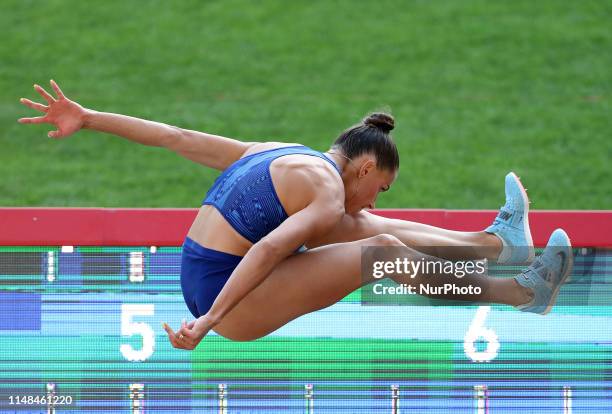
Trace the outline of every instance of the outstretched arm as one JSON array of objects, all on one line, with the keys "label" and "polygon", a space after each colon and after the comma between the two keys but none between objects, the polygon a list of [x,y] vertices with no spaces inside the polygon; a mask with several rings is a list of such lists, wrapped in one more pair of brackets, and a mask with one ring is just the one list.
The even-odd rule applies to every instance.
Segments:
[{"label": "outstretched arm", "polygon": [[188,159],[215,169],[222,170],[241,157],[247,149],[257,143],[245,143],[232,139],[185,129],[165,124],[123,115],[96,111],[85,108],[65,96],[57,84],[52,79],[51,84],[58,97],[55,98],[38,85],[34,85],[35,90],[47,101],[48,105],[44,105],[22,98],[21,102],[28,107],[43,112],[45,115],[39,117],[18,119],[20,123],[49,123],[55,125],[57,129],[48,133],[49,137],[58,139],[67,137],[81,129],[91,129],[116,135],[144,145],[164,147]]},{"label": "outstretched arm", "polygon": [[237,140],[215,135],[185,129],[165,124],[113,113],[107,113],[88,110],[84,117],[83,128],[114,134],[145,145],[164,147],[188,159],[211,168],[223,171],[243,155],[248,148],[256,143],[252,142],[246,143]]}]

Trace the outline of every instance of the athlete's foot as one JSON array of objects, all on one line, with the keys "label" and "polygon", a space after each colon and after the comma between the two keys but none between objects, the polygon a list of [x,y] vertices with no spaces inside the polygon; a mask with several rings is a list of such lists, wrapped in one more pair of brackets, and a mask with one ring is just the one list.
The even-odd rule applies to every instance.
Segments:
[{"label": "athlete's foot", "polygon": [[522,305],[529,303],[534,299],[535,295],[533,289],[524,286],[519,283],[516,279],[512,279],[513,284],[515,288],[514,292],[515,292],[510,303],[512,305],[516,307],[520,307]]},{"label": "athlete's foot", "polygon": [[556,301],[560,288],[566,281],[571,273],[573,266],[573,254],[569,238],[563,230],[558,229],[553,232],[543,253],[526,269],[514,279],[519,285],[532,291],[533,298],[528,302],[516,307],[522,311],[543,314],[547,314],[552,308]]},{"label": "athlete's foot", "polygon": [[529,202],[527,194],[519,179],[515,173],[511,172],[505,176],[505,190],[506,200],[505,205],[501,207],[499,212],[492,225],[485,229],[485,232],[493,234],[499,238],[503,246],[499,255],[496,259],[498,263],[530,263],[534,258],[534,253],[533,242],[529,226],[528,214],[529,208]]}]

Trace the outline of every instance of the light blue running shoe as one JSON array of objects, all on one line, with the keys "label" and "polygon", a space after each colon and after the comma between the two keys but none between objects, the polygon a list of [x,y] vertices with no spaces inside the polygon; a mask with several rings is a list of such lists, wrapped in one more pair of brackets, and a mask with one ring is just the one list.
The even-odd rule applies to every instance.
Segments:
[{"label": "light blue running shoe", "polygon": [[530,263],[535,258],[533,243],[528,220],[529,202],[527,194],[518,177],[514,172],[509,172],[505,178],[505,190],[506,200],[505,205],[501,207],[499,212],[492,225],[485,229],[485,232],[492,233],[499,237],[503,245],[502,251],[497,259],[497,263]]},{"label": "light blue running shoe", "polygon": [[515,278],[520,285],[533,290],[534,298],[528,303],[516,307],[520,310],[544,315],[549,313],[555,303],[561,287],[567,280],[571,273],[573,268],[573,254],[570,240],[567,234],[561,229],[557,229],[551,235],[544,252],[531,265]]}]

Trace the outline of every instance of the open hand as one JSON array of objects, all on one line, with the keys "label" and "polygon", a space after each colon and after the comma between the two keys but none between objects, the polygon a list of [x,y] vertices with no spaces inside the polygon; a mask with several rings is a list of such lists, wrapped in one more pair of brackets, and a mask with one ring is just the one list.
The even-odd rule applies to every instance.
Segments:
[{"label": "open hand", "polygon": [[34,89],[47,101],[48,105],[37,103],[25,98],[21,98],[20,102],[29,107],[44,113],[45,115],[37,117],[25,118],[19,118],[18,123],[31,124],[48,123],[54,125],[57,129],[48,133],[48,136],[52,138],[64,138],[74,133],[83,127],[85,114],[88,112],[79,104],[66,98],[57,84],[52,80],[49,82],[57,95],[57,99],[52,96],[39,85],[34,85]]},{"label": "open hand", "polygon": [[212,327],[205,314],[197,319],[188,323],[183,320],[180,329],[175,333],[170,326],[164,322],[162,324],[168,335],[170,341],[174,348],[181,349],[192,350],[196,348],[205,335],[209,332]]}]

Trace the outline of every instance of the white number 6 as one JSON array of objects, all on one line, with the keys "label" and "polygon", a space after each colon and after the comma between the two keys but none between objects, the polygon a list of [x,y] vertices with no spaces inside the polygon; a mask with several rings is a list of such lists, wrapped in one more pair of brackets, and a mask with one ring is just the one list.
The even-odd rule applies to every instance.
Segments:
[{"label": "white number 6", "polygon": [[[473,362],[490,362],[497,356],[500,345],[496,333],[491,329],[485,327],[484,324],[486,318],[490,310],[490,306],[480,306],[477,311],[475,316],[464,338],[464,352]],[[476,351],[475,344],[480,337],[488,343],[485,351]]]},{"label": "white number 6", "polygon": [[121,344],[120,350],[126,360],[133,361],[144,361],[153,354],[155,342],[155,335],[153,330],[150,325],[143,322],[133,322],[132,317],[137,315],[144,316],[150,316],[154,315],[154,304],[122,304],[121,309],[121,336],[131,336],[137,334],[142,336],[143,345],[141,350],[134,350],[130,344]]}]

